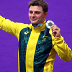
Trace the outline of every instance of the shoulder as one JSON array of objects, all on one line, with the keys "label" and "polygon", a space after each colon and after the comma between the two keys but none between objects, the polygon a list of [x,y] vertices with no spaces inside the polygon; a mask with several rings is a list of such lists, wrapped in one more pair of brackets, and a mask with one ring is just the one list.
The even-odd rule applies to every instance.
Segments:
[{"label": "shoulder", "polygon": [[23,29],[28,27],[31,28],[32,24],[28,24],[20,23],[16,23],[16,30],[19,32]]},{"label": "shoulder", "polygon": [[23,29],[24,28],[31,27],[32,25],[33,24],[28,24],[20,23],[16,23],[17,28]]}]

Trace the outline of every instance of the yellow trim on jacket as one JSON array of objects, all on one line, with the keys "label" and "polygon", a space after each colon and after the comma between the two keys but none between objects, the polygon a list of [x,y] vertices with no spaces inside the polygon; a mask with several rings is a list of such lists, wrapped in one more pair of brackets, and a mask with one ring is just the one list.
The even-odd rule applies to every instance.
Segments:
[{"label": "yellow trim on jacket", "polygon": [[[68,47],[68,45],[65,43],[64,38],[61,35],[60,37],[55,37],[52,35],[52,30],[50,29],[49,33],[51,34],[52,37],[52,44],[54,45],[52,46],[52,50],[50,51],[49,57],[47,58],[45,66],[44,66],[44,72],[47,72],[48,71],[48,72],[52,72],[53,69],[53,64],[54,64],[54,62],[57,52],[59,57],[60,57],[63,61],[67,62],[71,60],[71,49]],[[28,27],[31,28],[32,27],[32,29],[34,29],[34,27],[32,27],[32,24],[28,25],[28,24],[23,24],[23,23],[16,23],[9,20],[9,19],[6,19],[1,16],[0,16],[0,29],[6,31],[8,33],[16,36],[19,42],[19,34],[20,34],[20,32],[22,29]],[[19,50],[18,50],[18,70],[20,72],[20,67],[19,67],[20,65],[19,65]],[[38,38],[39,35],[41,33],[37,34],[38,35],[37,38]],[[27,51],[30,50],[28,49],[29,47],[27,46],[28,47],[27,49]],[[34,54],[34,53],[30,52],[31,54]],[[26,53],[26,58],[28,54]],[[34,35],[32,31],[32,35]],[[28,63],[28,61],[25,62]],[[33,67],[33,64],[32,64],[32,67]],[[39,28],[37,29],[38,30]],[[44,27],[42,26],[42,27]],[[34,48],[35,49],[35,47]],[[34,31],[34,30],[33,30]],[[35,34],[36,35],[36,34]],[[31,38],[30,38],[31,39]],[[36,39],[37,40],[37,39]],[[30,40],[31,41],[31,40]],[[30,45],[29,45],[30,46]],[[27,65],[26,65],[27,66]],[[28,72],[28,71],[27,72]]]}]

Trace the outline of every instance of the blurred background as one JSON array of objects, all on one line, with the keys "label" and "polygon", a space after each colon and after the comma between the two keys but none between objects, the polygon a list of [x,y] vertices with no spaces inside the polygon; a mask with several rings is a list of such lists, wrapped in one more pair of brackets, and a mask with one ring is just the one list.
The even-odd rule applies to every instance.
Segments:
[{"label": "blurred background", "polygon": [[[50,20],[54,21],[54,22],[57,26],[61,28],[61,34],[64,38],[65,41],[72,50],[72,37],[71,39],[72,35],[72,0],[46,0],[49,5],[48,16],[47,15],[46,20]],[[0,72],[18,72],[18,41],[16,37],[5,32],[1,30],[0,31]],[[6,18],[6,19],[10,19],[11,21],[24,23],[25,24],[30,24],[29,17],[28,18],[28,13],[29,9],[28,8],[28,3],[32,0],[0,0],[0,15]],[[54,68],[53,72],[72,72],[72,60],[69,62],[65,62],[61,60],[58,56],[57,54],[54,65]]]}]

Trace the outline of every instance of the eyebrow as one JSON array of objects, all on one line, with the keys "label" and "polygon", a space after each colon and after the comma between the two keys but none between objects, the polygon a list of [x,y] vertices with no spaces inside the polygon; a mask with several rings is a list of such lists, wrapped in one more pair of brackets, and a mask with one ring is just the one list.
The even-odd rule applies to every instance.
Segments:
[{"label": "eyebrow", "polygon": [[[33,11],[35,12],[40,12],[42,11]],[[32,10],[29,10],[29,12],[32,11],[33,12]]]}]

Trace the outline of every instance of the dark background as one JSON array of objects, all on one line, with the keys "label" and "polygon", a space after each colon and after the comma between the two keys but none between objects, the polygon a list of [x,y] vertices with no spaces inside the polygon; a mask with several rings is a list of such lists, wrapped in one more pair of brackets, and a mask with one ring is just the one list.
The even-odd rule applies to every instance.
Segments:
[{"label": "dark background", "polygon": [[[56,25],[61,28],[61,35],[64,37],[65,41],[72,50],[72,37],[71,39],[72,35],[72,0],[45,0],[48,2],[49,6],[48,17],[47,15],[46,20],[50,20],[54,21]],[[0,31],[0,72],[18,72],[18,41],[16,37],[5,32],[1,30]],[[28,3],[32,0],[0,0],[0,15],[1,15],[7,19],[11,19],[9,20],[16,22],[21,22],[26,24],[30,24],[30,22],[28,16]],[[57,54],[54,65],[54,69],[53,72],[72,72],[72,60],[69,62],[65,62],[61,60],[58,56]]]}]

